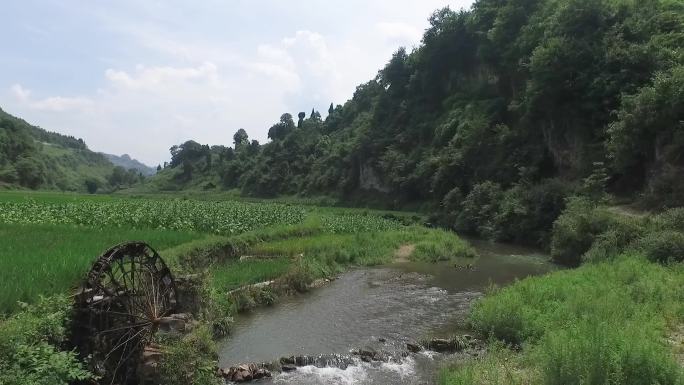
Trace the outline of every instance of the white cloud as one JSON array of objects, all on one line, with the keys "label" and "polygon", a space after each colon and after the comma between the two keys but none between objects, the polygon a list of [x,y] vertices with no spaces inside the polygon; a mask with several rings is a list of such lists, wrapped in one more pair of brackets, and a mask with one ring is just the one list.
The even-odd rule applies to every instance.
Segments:
[{"label": "white cloud", "polygon": [[55,96],[37,100],[33,100],[31,97],[32,91],[19,84],[15,84],[10,88],[17,100],[33,109],[38,110],[60,112],[70,110],[82,109],[91,106],[93,103],[91,99],[83,97],[69,97]]},{"label": "white cloud", "polygon": [[13,94],[18,100],[22,102],[26,102],[30,99],[31,91],[25,88],[19,84],[16,84],[11,87],[11,90]]},{"label": "white cloud", "polygon": [[168,86],[170,83],[190,81],[200,81],[207,82],[207,84],[214,85],[218,82],[217,70],[217,66],[210,62],[206,62],[197,67],[189,67],[179,68],[167,66],[163,67],[146,67],[141,65],[136,68],[136,73],[132,75],[124,71],[109,69],[105,70],[105,77],[110,81],[113,86],[126,88],[130,89],[153,90]]},{"label": "white cloud", "polygon": [[34,109],[60,112],[70,110],[77,110],[87,108],[93,105],[93,101],[91,99],[82,97],[63,97],[58,96],[54,97],[49,97],[32,103],[31,105]]},{"label": "white cloud", "polygon": [[400,22],[380,22],[376,24],[376,28],[381,35],[390,40],[400,41],[406,43],[415,43],[421,40],[422,35],[422,30],[411,24]]}]

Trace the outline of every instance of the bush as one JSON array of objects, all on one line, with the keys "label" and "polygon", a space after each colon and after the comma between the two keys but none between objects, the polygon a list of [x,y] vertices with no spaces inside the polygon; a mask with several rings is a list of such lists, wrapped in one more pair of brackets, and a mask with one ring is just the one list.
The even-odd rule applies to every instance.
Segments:
[{"label": "bush", "polygon": [[643,201],[648,206],[656,208],[663,208],[680,206],[684,205],[684,173],[681,168],[670,165],[665,165],[661,171],[649,181],[648,185],[644,194]]},{"label": "bush", "polygon": [[684,207],[680,207],[667,210],[659,214],[652,217],[651,222],[654,228],[658,230],[673,230],[677,231],[684,232]]},{"label": "bush", "polygon": [[514,242],[531,245],[546,246],[549,241],[549,233],[554,221],[558,218],[565,206],[565,199],[570,188],[564,183],[555,179],[549,179],[539,184],[530,186],[524,185],[517,185],[505,192],[494,220],[495,236],[497,240]]},{"label": "bush", "polygon": [[684,234],[670,230],[651,233],[639,240],[639,248],[650,261],[663,263],[678,262],[684,261]]},{"label": "bush", "polygon": [[582,262],[597,262],[611,259],[629,249],[647,230],[646,226],[639,219],[628,217],[624,217],[616,216],[608,229],[604,232],[596,236],[590,248],[582,257]]},{"label": "bush", "polygon": [[94,380],[94,376],[83,367],[82,363],[78,361],[76,352],[64,351],[59,348],[65,341],[67,333],[67,320],[71,310],[71,304],[67,296],[58,296],[49,299],[41,298],[35,305],[25,306],[24,310],[7,319],[0,322],[0,384],[15,385],[66,385],[76,381]]},{"label": "bush", "polygon": [[454,188],[442,198],[441,211],[432,217],[435,222],[466,232],[501,241],[512,242],[530,245],[548,246],[551,226],[565,207],[565,198],[572,189],[568,184],[556,179],[547,179],[536,185],[518,184],[504,192],[496,183],[486,182],[476,185],[464,200],[460,189]]},{"label": "bush", "polygon": [[160,368],[161,383],[168,385],[218,385],[224,382],[216,374],[215,369],[216,365],[217,351],[212,332],[209,326],[203,324],[194,329],[189,333],[179,337],[170,337],[162,342],[165,350]]},{"label": "bush", "polygon": [[615,216],[603,208],[597,206],[589,200],[585,198],[574,197],[568,201],[567,208],[554,223],[552,232],[551,247],[551,257],[556,263],[573,267],[579,266],[582,260],[582,255],[590,249],[596,237],[610,228],[616,221]]},{"label": "bush", "polygon": [[503,193],[499,185],[489,181],[475,185],[463,202],[462,207],[456,222],[456,228],[462,231],[473,233],[477,233],[486,237],[492,237],[495,231],[493,219],[498,212]]}]

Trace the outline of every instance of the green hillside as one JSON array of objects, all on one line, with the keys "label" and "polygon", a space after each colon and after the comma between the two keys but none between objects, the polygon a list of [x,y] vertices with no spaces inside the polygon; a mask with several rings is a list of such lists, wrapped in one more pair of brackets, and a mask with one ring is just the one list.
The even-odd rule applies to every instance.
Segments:
[{"label": "green hillside", "polygon": [[436,213],[434,220],[458,229],[500,239],[531,243],[544,243],[551,224],[564,207],[564,198],[577,193],[598,196],[606,192],[651,206],[677,206],[684,203],[684,52],[684,2],[668,0],[631,1],[625,0],[535,0],[517,1],[478,0],[469,11],[438,10],[431,16],[420,46],[411,51],[400,48],[374,79],[357,87],[352,99],[343,105],[331,106],[325,119],[316,111],[298,114],[299,119],[285,113],[269,132],[270,142],[262,145],[249,139],[244,129],[235,134],[233,147],[203,145],[190,141],[172,149],[172,162],[149,186],[158,189],[237,189],[249,196],[306,195],[332,195],[344,201],[401,208],[420,207]]},{"label": "green hillside", "polygon": [[102,155],[89,150],[83,140],[48,131],[32,125],[21,119],[13,116],[0,109],[0,187],[9,188],[49,189],[67,191],[94,191],[100,188],[109,188],[126,183],[132,183],[133,179],[138,180],[138,173],[130,173],[120,168],[118,169]]}]

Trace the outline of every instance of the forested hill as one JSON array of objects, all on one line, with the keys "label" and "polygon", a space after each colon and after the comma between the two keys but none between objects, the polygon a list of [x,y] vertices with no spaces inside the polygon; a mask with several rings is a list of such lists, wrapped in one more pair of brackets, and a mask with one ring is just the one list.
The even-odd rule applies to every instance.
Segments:
[{"label": "forested hill", "polygon": [[123,167],[123,168],[128,170],[131,169],[136,170],[144,176],[151,176],[155,174],[157,170],[153,167],[147,165],[135,159],[131,158],[129,154],[124,154],[120,156],[106,153],[100,153],[107,159],[112,163],[117,166]]},{"label": "forested hill", "polygon": [[131,172],[116,167],[102,155],[89,150],[83,140],[48,131],[30,124],[23,120],[13,116],[0,109],[0,187],[22,187],[34,189],[57,189],[65,191],[87,191],[94,192],[103,187],[110,189],[137,182],[141,179],[137,172]]},{"label": "forested hill", "polygon": [[268,131],[271,142],[262,145],[249,139],[244,129],[235,134],[233,148],[187,142],[172,149],[172,160],[151,186],[160,189],[240,189],[245,195],[266,196],[285,194],[334,195],[344,199],[381,202],[396,207],[414,207],[419,204],[441,215],[434,219],[474,232],[491,233],[501,239],[531,242],[544,241],[539,229],[548,229],[570,194],[600,195],[605,191],[660,205],[681,205],[684,201],[684,4],[679,0],[480,0],[468,11],[438,10],[432,15],[421,45],[410,53],[401,47],[374,79],[357,87],[352,99],[341,106],[331,107],[325,120],[318,112],[300,113],[298,119],[286,114]]}]

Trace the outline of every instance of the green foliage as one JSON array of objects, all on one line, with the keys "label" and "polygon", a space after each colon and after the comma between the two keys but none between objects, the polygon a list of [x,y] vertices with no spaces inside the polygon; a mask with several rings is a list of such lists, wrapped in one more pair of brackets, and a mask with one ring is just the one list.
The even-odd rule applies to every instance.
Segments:
[{"label": "green foliage", "polygon": [[[423,204],[437,210],[439,221],[494,238],[544,244],[548,242],[548,225],[556,218],[543,212],[549,204],[556,215],[563,206],[556,190],[541,205],[533,203],[536,187],[558,178],[584,188],[580,192],[598,199],[611,189],[631,196],[644,189],[653,204],[678,205],[682,198],[679,183],[682,174],[681,95],[684,31],[682,2],[664,0],[644,1],[574,0],[492,1],[478,0],[470,10],[454,11],[447,8],[434,12],[420,46],[412,50],[398,49],[374,79],[358,87],[351,101],[329,110],[329,117],[322,122],[314,110],[308,119],[302,112],[296,127],[290,114],[284,114],[269,132],[270,142],[249,150],[245,134],[236,143],[234,156],[221,158],[209,171],[193,169],[192,180],[174,179],[160,187],[172,190],[197,188],[208,182],[252,196],[303,195],[328,195],[348,201],[376,202],[390,208]],[[478,210],[500,217],[478,218]],[[517,217],[526,223],[516,232]],[[462,204],[466,213],[458,220]],[[495,198],[503,198],[499,208]]]},{"label": "green foliage", "polygon": [[20,225],[0,223],[0,300],[0,314],[14,311],[19,309],[17,301],[32,302],[36,300],[42,295],[67,292],[81,280],[99,254],[114,245],[129,240],[143,240],[160,250],[202,237],[198,234],[164,230],[141,230],[105,227],[97,228],[87,228],[64,225]]},{"label": "green foliage", "polygon": [[188,333],[183,335],[179,338],[172,337],[162,342],[164,349],[164,353],[160,368],[161,383],[172,385],[217,385],[223,383],[215,372],[217,352],[211,329],[206,325],[200,325]]},{"label": "green foliage", "polygon": [[464,199],[460,188],[455,188],[445,195],[441,204],[441,213],[433,218],[437,223],[498,241],[513,242],[531,245],[547,246],[550,238],[550,228],[565,206],[565,199],[572,190],[572,186],[557,179],[546,179],[535,185],[517,184],[504,191],[494,184],[487,182],[475,186]]},{"label": "green foliage", "polygon": [[648,259],[654,262],[666,263],[673,262],[680,262],[684,261],[684,233],[670,230],[664,230],[666,231],[650,233],[638,241],[640,249]]},{"label": "green foliage", "polygon": [[531,375],[526,372],[521,370],[522,363],[519,357],[514,354],[500,343],[492,342],[484,358],[477,360],[468,360],[460,365],[456,364],[442,369],[439,375],[439,383],[443,385],[530,385],[530,379]]},{"label": "green foliage", "polygon": [[681,384],[682,375],[677,363],[673,362],[671,353],[659,343],[653,343],[663,336],[659,321],[648,321],[636,323],[629,322],[616,328],[614,323],[607,324],[601,317],[591,317],[567,328],[549,331],[540,343],[536,355],[539,359],[539,365],[541,369],[541,383],[551,385],[610,384],[630,384],[637,385],[664,384]]},{"label": "green foliage", "polygon": [[[513,384],[525,373],[535,375],[530,384],[682,384],[682,372],[669,351],[669,347],[661,342],[666,330],[666,321],[679,316],[683,310],[677,289],[684,283],[683,269],[652,264],[638,255],[628,254],[609,262],[586,265],[574,270],[556,272],[543,277],[530,278],[493,293],[476,304],[470,317],[472,326],[481,333],[515,345],[522,345],[525,358],[522,371],[511,371]],[[452,378],[462,378],[458,371]],[[499,365],[505,364],[494,358]]]},{"label": "green foliage", "polygon": [[56,296],[49,299],[41,298],[34,306],[25,306],[23,311],[5,320],[0,320],[0,383],[10,385],[28,385],[32,384],[43,385],[65,385],[78,381],[94,380],[94,376],[84,369],[82,364],[78,361],[75,352],[63,351],[59,348],[65,340],[67,331],[66,326],[71,307],[71,301],[65,296]]},{"label": "green foliage", "polygon": [[290,269],[292,262],[289,258],[269,258],[267,259],[249,259],[242,261],[233,261],[223,264],[212,272],[212,284],[223,293],[242,286],[271,280],[282,275]]},{"label": "green foliage", "polygon": [[[653,84],[643,87],[635,94],[624,98],[617,121],[612,124],[609,131],[610,139],[608,145],[617,167],[624,172],[645,173],[643,167],[655,164],[657,170],[662,168],[664,164],[681,165],[680,155],[684,149],[683,123],[684,119],[684,65],[679,65],[666,72],[660,73],[655,77]],[[684,202],[677,199],[675,203],[680,205]],[[667,197],[667,194],[656,194],[661,197]],[[684,17],[680,16],[683,22]]]},{"label": "green foliage", "polygon": [[571,199],[567,209],[554,224],[552,240],[552,257],[556,262],[572,266],[576,266],[585,261],[596,262],[609,260],[626,251],[639,251],[653,261],[663,263],[684,261],[684,211],[680,208],[667,210],[657,215],[642,217],[611,211],[607,207],[598,205],[587,198],[576,198]]},{"label": "green foliage", "polygon": [[58,203],[37,202],[33,201],[0,203],[0,222],[16,224],[70,224],[97,228],[108,227],[129,227],[141,229],[163,229],[221,234],[234,234],[277,224],[293,224],[301,222],[304,218],[304,211],[302,207],[273,203],[245,203],[233,201],[212,202],[172,199],[120,199],[116,200]]},{"label": "green foliage", "polygon": [[474,186],[463,202],[457,221],[456,228],[469,232],[473,232],[485,235],[492,235],[495,230],[493,220],[499,210],[499,206],[501,202],[503,195],[501,188],[498,184],[489,181]]},{"label": "green foliage", "polygon": [[46,131],[38,127],[33,126],[0,110],[0,182],[32,189],[57,189],[65,191],[85,191],[87,187],[86,180],[96,180],[103,181],[113,172],[114,166],[102,155],[88,150],[83,140]]},{"label": "green foliage", "polygon": [[586,198],[571,198],[567,204],[567,208],[555,222],[553,226],[553,235],[551,241],[551,257],[557,263],[569,266],[580,266],[582,255],[590,249],[596,237],[608,229],[611,224],[615,222],[614,216],[605,209],[598,206]]}]

